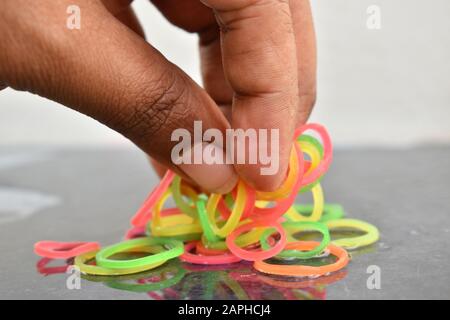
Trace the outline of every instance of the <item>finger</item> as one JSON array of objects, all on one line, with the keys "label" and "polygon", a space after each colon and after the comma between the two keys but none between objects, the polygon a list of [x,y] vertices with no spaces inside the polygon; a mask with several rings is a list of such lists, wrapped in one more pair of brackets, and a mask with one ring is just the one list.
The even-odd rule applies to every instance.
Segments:
[{"label": "finger", "polygon": [[[174,166],[170,152],[176,143],[171,141],[171,134],[176,129],[185,128],[192,134],[194,120],[202,121],[203,129],[214,128],[224,131],[228,127],[228,123],[214,102],[200,87],[178,68],[169,62],[158,52],[128,28],[119,22],[100,3],[89,1],[78,1],[83,14],[81,29],[74,31],[68,30],[55,13],[65,11],[69,1],[59,1],[38,5],[32,4],[31,9],[40,11],[39,15],[30,20],[26,15],[21,21],[33,21],[31,25],[23,25],[22,39],[17,39],[21,45],[20,52],[11,53],[9,60],[16,61],[9,68],[17,71],[9,79],[9,84],[14,88],[31,91],[61,103],[92,117],[126,136],[159,162],[174,170],[185,174],[208,191],[223,192],[230,191],[237,178],[231,165],[205,164],[193,165],[183,164]],[[27,52],[36,52],[35,60],[30,64]],[[46,32],[37,33],[38,29]]]},{"label": "finger", "polygon": [[[278,170],[272,175],[261,175],[262,164],[244,164],[235,166],[238,172],[242,177],[259,190],[272,190],[278,187],[286,177],[289,156],[292,145],[292,139],[295,128],[298,109],[297,61],[295,40],[289,4],[287,1],[271,0],[204,0],[203,2],[214,9],[218,22],[221,27],[222,51],[225,75],[234,92],[232,123],[232,128],[252,129],[272,129],[279,130],[279,151],[272,155],[274,160],[279,160]],[[247,153],[252,151],[247,148]],[[269,145],[265,147],[271,149]]]},{"label": "finger", "polygon": [[307,120],[314,106],[316,98],[316,72],[317,66],[316,43],[313,19],[309,0],[290,0],[290,5],[292,14],[297,50],[298,78],[299,102],[299,115],[297,127],[303,125]]}]

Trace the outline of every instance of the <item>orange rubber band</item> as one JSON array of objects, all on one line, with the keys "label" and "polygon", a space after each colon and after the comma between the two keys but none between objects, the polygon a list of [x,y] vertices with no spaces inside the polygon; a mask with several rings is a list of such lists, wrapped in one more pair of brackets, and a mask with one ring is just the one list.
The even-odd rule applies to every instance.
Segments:
[{"label": "orange rubber band", "polygon": [[[277,275],[301,277],[312,277],[325,275],[329,273],[337,271],[345,267],[349,261],[349,257],[346,250],[331,243],[327,248],[330,252],[330,253],[338,258],[336,262],[318,267],[301,265],[282,265],[270,264],[263,261],[255,261],[253,267],[257,270],[263,273]],[[310,250],[318,246],[321,243],[314,241],[299,241],[288,243],[284,249],[303,250]]]}]

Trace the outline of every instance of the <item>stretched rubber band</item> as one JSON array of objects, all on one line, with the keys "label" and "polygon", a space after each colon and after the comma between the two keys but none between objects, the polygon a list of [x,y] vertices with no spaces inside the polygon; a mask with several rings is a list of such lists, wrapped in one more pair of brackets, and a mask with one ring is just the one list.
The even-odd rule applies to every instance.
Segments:
[{"label": "stretched rubber band", "polygon": [[[99,251],[96,255],[96,261],[99,266],[112,269],[131,269],[151,265],[159,262],[164,261],[180,256],[183,252],[183,243],[176,240],[160,238],[137,238],[139,239],[128,240],[105,248]],[[142,247],[154,246],[155,245],[162,245],[167,246],[171,249],[155,254],[140,258],[128,260],[111,260],[109,257],[120,252],[128,251]]]},{"label": "stretched rubber band", "polygon": [[55,259],[66,259],[71,258],[89,251],[97,250],[100,248],[100,244],[96,242],[68,242],[46,241],[41,241],[34,244],[34,252],[38,255],[42,257],[50,258]]},{"label": "stretched rubber band", "polygon": [[227,264],[239,262],[243,259],[236,256],[231,253],[224,253],[220,255],[195,255],[190,252],[196,248],[196,244],[197,243],[193,242],[186,245],[185,248],[184,253],[180,256],[180,260],[190,263],[195,264],[214,265]]},{"label": "stretched rubber band", "polygon": [[[282,251],[286,243],[286,235],[284,230],[280,224],[276,223],[270,226],[262,225],[259,223],[253,222],[244,225],[238,228],[231,233],[226,239],[226,243],[230,251],[236,256],[248,261],[252,261],[263,260],[271,257],[276,255]],[[251,251],[240,248],[235,244],[235,239],[241,234],[254,228],[263,226],[273,228],[277,230],[280,235],[280,239],[271,249],[257,252],[255,251]]]},{"label": "stretched rubber band", "polygon": [[[323,252],[330,242],[330,235],[327,228],[324,224],[316,222],[284,222],[282,225],[289,234],[295,233],[300,231],[313,230],[320,232],[323,235],[322,240],[318,246],[308,251],[288,250],[284,250],[275,257],[284,258],[295,258],[306,259],[314,257]],[[267,241],[267,239],[273,232],[269,229],[263,233],[260,240],[262,249],[267,250],[271,247],[270,246]]]},{"label": "stretched rubber band", "polygon": [[374,243],[379,240],[379,232],[377,228],[373,225],[369,223],[360,220],[354,219],[341,219],[339,220],[332,220],[325,222],[326,226],[332,231],[341,228],[354,229],[362,231],[366,233],[366,234],[359,236],[348,238],[344,238],[335,240],[331,240],[333,244],[343,247],[349,250],[354,249],[361,247],[370,245]]},{"label": "stretched rubber band", "polygon": [[[346,250],[331,243],[327,248],[337,259],[334,263],[317,267],[316,266],[294,265],[282,265],[270,264],[264,261],[260,260],[254,262],[253,267],[257,270],[263,273],[276,275],[302,277],[313,277],[325,275],[332,272],[335,272],[345,267],[349,261],[349,257]],[[304,250],[310,250],[318,246],[320,243],[313,241],[299,241],[297,242],[289,243],[286,247],[287,249]]]},{"label": "stretched rubber band", "polygon": [[175,175],[172,171],[168,170],[164,176],[161,180],[159,185],[151,192],[140,208],[131,220],[131,224],[134,226],[139,226],[144,227],[151,218],[152,214],[152,210],[157,201],[160,199],[171,183]]}]

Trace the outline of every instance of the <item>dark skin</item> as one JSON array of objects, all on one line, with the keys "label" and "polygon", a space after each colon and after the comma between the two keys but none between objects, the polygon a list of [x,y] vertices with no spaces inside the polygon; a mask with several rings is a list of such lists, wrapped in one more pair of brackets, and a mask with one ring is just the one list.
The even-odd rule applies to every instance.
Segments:
[{"label": "dark skin", "polygon": [[[186,74],[166,59],[144,39],[144,34],[128,0],[58,0],[48,1],[2,0],[0,4],[0,89],[7,87],[38,94],[90,116],[127,137],[154,159],[155,168],[161,174],[167,167],[208,191],[224,193],[231,190],[240,177],[258,190],[270,191],[280,186],[286,175],[294,130],[307,121],[315,101],[316,91],[316,55],[314,29],[308,0],[152,0],[154,4],[171,23],[187,31],[198,34],[204,88],[200,87]],[[275,128],[280,130],[280,167],[277,174],[264,177],[260,173],[260,165],[241,164],[231,165],[173,165],[170,157],[173,144],[170,140],[171,132],[178,128],[192,129],[194,120],[202,120],[204,129],[217,128],[223,131],[228,128]],[[74,4],[81,8],[81,29],[74,31],[66,28],[66,7]]]}]

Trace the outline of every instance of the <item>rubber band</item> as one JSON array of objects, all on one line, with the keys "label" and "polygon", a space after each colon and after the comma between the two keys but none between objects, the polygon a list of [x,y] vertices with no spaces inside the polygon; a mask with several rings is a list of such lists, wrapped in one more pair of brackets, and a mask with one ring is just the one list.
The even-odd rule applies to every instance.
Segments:
[{"label": "rubber band", "polygon": [[266,192],[256,191],[256,199],[261,200],[269,200],[280,199],[288,197],[292,191],[299,174],[300,174],[299,169],[298,158],[297,160],[298,155],[294,147],[293,147],[290,154],[289,165],[287,177],[281,186],[276,190],[272,192]]},{"label": "rubber band", "polygon": [[219,241],[219,239],[214,233],[208,218],[205,206],[205,201],[201,200],[197,202],[197,210],[200,223],[203,230],[203,234],[207,242],[212,243],[210,242],[215,242]]},{"label": "rubber band", "polygon": [[[302,175],[298,174],[297,180],[289,197],[281,200],[276,200],[276,206],[268,208],[267,207],[263,208],[255,207],[252,214],[249,218],[256,222],[262,222],[267,224],[271,222],[276,221],[280,217],[290,208],[293,203],[302,184]],[[296,143],[295,148],[297,152],[299,164],[299,172],[303,172],[303,167],[304,163],[303,154],[298,145]]]},{"label": "rubber band", "polygon": [[325,222],[326,226],[332,231],[341,228],[354,229],[362,231],[366,233],[366,234],[359,236],[348,238],[344,238],[335,240],[331,240],[333,244],[343,247],[349,250],[354,249],[361,247],[370,245],[374,243],[379,240],[379,232],[377,228],[373,225],[369,223],[360,220],[354,219],[341,219],[339,220],[332,220]]},{"label": "rubber band", "polygon": [[65,265],[50,267],[46,266],[51,262],[55,260],[51,258],[46,258],[44,257],[39,260],[36,264],[36,266],[37,272],[45,276],[55,274],[66,273],[71,264],[70,264],[67,260]]},{"label": "rubber band", "polygon": [[[180,210],[188,215],[193,218],[195,218],[197,213],[197,212],[196,208],[187,203],[183,200],[183,197],[181,191],[182,190],[181,185],[181,177],[177,176],[173,179],[173,182],[171,186],[171,187],[173,198],[175,202],[175,203]],[[198,196],[192,188],[187,187],[185,190],[190,196],[194,202],[198,201]]]},{"label": "rubber band", "polygon": [[[330,242],[330,235],[327,226],[321,223],[317,222],[286,222],[281,224],[289,235],[302,231],[310,230],[319,231],[322,235],[322,240],[318,246],[308,251],[288,250],[284,250],[275,257],[284,258],[295,258],[306,259],[314,257],[323,252]],[[273,232],[269,229],[263,233],[260,240],[262,249],[267,250],[271,247],[270,246],[267,241],[267,239]]]},{"label": "rubber band", "polygon": [[170,190],[167,190],[164,195],[160,198],[159,202],[155,205],[153,218],[151,221],[150,226],[151,234],[157,237],[169,237],[183,235],[188,234],[192,234],[201,233],[202,229],[199,223],[194,222],[193,218],[184,214],[176,214],[169,216],[165,217],[161,217],[160,213],[163,206],[171,194]]},{"label": "rubber band", "polygon": [[[160,238],[139,238],[137,239],[129,240],[101,249],[96,255],[96,261],[99,266],[112,269],[130,269],[154,264],[158,262],[165,261],[180,256],[183,252],[183,246],[182,242],[176,240]],[[109,257],[120,252],[129,251],[138,248],[148,246],[153,246],[156,245],[163,245],[171,247],[166,251],[141,258],[126,260],[111,260]]]},{"label": "rubber band", "polygon": [[[75,258],[74,263],[80,270],[84,274],[104,276],[113,276],[131,274],[138,273],[156,268],[163,264],[168,260],[163,260],[152,264],[146,265],[139,267],[127,269],[113,269],[105,268],[100,266],[88,264],[89,261],[94,259],[99,250],[93,251],[80,255]],[[142,247],[135,250],[138,252],[153,253],[158,253],[163,250],[162,248],[148,247]]]},{"label": "rubber band", "polygon": [[237,191],[236,200],[230,216],[223,226],[220,229],[217,225],[215,219],[216,209],[219,201],[222,195],[218,194],[211,194],[208,201],[206,208],[207,213],[210,226],[213,233],[223,238],[230,234],[234,230],[238,224],[242,216],[244,210],[246,206],[247,198],[247,187],[242,181],[237,184]]},{"label": "rubber band", "polygon": [[324,207],[324,202],[323,191],[320,184],[316,184],[311,190],[313,197],[314,204],[312,212],[310,216],[305,216],[297,212],[295,205],[290,208],[286,213],[286,216],[290,218],[290,220],[295,221],[318,221],[321,219]]},{"label": "rubber band", "polygon": [[[284,230],[280,224],[276,223],[272,225],[268,226],[262,225],[259,223],[253,222],[244,225],[238,228],[231,233],[226,239],[226,243],[230,251],[236,256],[248,261],[252,261],[263,260],[271,257],[280,253],[283,249],[286,243],[286,235]],[[273,228],[277,230],[280,235],[280,239],[271,249],[257,252],[255,251],[251,251],[240,248],[235,244],[235,240],[239,235],[256,227],[261,227],[263,226]]]},{"label": "rubber band", "polygon": [[[349,261],[349,257],[346,250],[336,245],[330,244],[327,248],[337,259],[334,263],[317,267],[316,266],[294,265],[284,265],[270,264],[264,261],[260,260],[254,262],[253,267],[257,270],[263,273],[276,275],[302,277],[316,277],[335,272],[345,267]],[[318,246],[320,243],[313,241],[299,241],[287,244],[285,249],[306,250],[310,250]]]},{"label": "rubber band", "polygon": [[220,255],[231,251],[227,250],[229,249],[213,249],[205,247],[201,241],[197,241],[196,244],[196,252],[201,255],[207,255],[205,256],[214,255]]},{"label": "rubber band", "polygon": [[150,219],[151,219],[153,207],[159,199],[160,199],[171,183],[175,175],[172,171],[168,170],[164,176],[161,180],[159,184],[149,195],[140,208],[131,220],[131,224],[134,226],[141,226],[141,227],[145,226]]},{"label": "rubber band", "polygon": [[41,241],[34,244],[34,252],[38,255],[42,257],[56,259],[66,259],[71,258],[89,251],[97,250],[100,248],[100,244],[96,242],[68,242],[46,241]]},{"label": "rubber band", "polygon": [[299,136],[308,130],[313,130],[317,132],[320,136],[323,144],[324,153],[323,158],[319,165],[307,176],[303,178],[302,185],[306,186],[315,181],[320,177],[327,171],[332,160],[332,154],[333,150],[331,140],[325,128],[321,125],[313,123],[309,123],[299,128],[295,131],[295,137]]},{"label": "rubber band", "polygon": [[[240,247],[246,247],[259,242],[259,240],[262,234],[266,228],[255,228],[255,229],[237,237],[235,241],[236,245]],[[229,250],[225,241],[209,242],[205,239],[204,235],[202,235],[202,243],[208,248],[218,250]]]},{"label": "rubber band", "polygon": [[195,255],[190,252],[196,248],[196,243],[192,242],[185,246],[184,253],[180,256],[180,260],[186,262],[195,264],[214,265],[227,264],[239,262],[243,259],[236,256],[231,253],[224,253],[220,255]]}]

